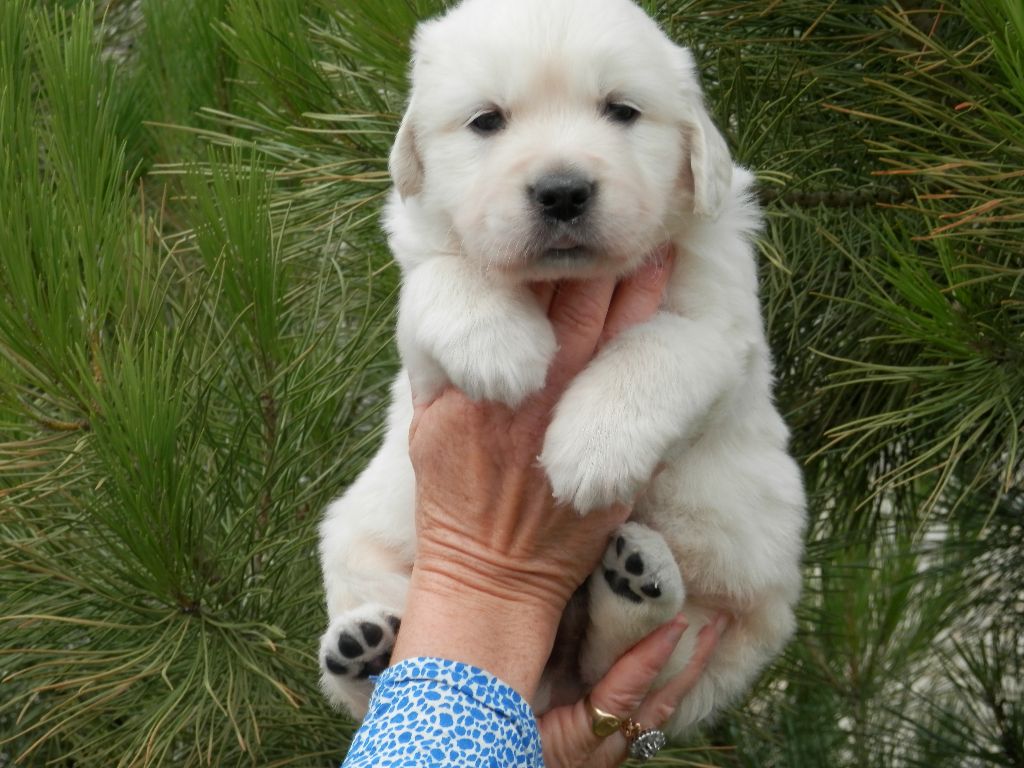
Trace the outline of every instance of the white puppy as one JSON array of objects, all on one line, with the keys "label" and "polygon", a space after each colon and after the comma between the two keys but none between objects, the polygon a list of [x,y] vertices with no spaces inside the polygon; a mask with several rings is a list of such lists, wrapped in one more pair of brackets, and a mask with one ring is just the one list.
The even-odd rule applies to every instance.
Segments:
[{"label": "white puppy", "polygon": [[678,259],[661,311],[606,346],[564,394],[547,434],[541,458],[556,496],[581,512],[633,497],[664,464],[627,525],[614,537],[586,592],[589,615],[576,672],[585,684],[596,682],[623,651],[682,608],[691,623],[664,675],[677,673],[692,653],[697,633],[717,610],[735,617],[704,676],[665,729],[675,735],[738,697],[791,636],[798,593],[805,510],[800,472],[786,451],[788,431],[773,405],[771,363],[760,317],[752,236],[761,224],[750,173],[733,165],[723,138],[708,119],[690,53],[676,46],[630,0],[466,0],[442,18],[422,24],[415,36],[412,96],[390,157],[395,190],[384,215],[392,249],[404,272],[397,335],[405,367],[395,381],[387,436],[377,456],[344,496],[331,504],[321,528],[321,554],[330,623],[320,647],[324,689],[331,700],[362,717],[372,688],[365,678],[385,667],[403,609],[414,552],[413,476],[407,452],[412,389],[425,398],[450,381],[473,397],[515,404],[541,387],[557,346],[549,322],[525,284],[531,281],[630,273],[657,244],[672,240]]}]

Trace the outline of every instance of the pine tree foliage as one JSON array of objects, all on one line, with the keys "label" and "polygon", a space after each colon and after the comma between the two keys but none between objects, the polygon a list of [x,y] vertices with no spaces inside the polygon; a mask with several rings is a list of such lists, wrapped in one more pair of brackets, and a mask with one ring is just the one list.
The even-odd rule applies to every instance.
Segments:
[{"label": "pine tree foliage", "polygon": [[[408,41],[416,21],[444,7],[440,0],[105,0],[0,0],[0,765],[125,766],[337,765],[353,728],[318,696],[315,646],[324,618],[314,544],[319,511],[359,473],[376,446],[389,377],[398,363],[390,338],[397,278],[376,219],[387,187],[386,155],[405,100]],[[811,517],[799,635],[746,701],[657,764],[745,766],[1024,766],[1022,673],[1024,608],[1024,9],[1019,0],[860,2],[813,0],[650,0],[644,6],[698,56],[711,109],[739,161],[757,170],[768,222],[760,242],[764,307],[778,371],[778,394],[806,474]]]}]

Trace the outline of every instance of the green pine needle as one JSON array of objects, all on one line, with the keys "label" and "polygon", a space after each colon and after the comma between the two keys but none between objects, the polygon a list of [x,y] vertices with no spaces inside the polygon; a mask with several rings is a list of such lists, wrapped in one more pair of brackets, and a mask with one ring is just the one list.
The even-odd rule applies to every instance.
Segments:
[{"label": "green pine needle", "polygon": [[[354,726],[325,705],[317,688],[316,642],[325,620],[315,548],[318,517],[374,454],[397,360],[391,338],[398,275],[379,228],[378,212],[389,185],[386,158],[406,97],[408,43],[416,22],[449,5],[438,0],[384,2],[212,0],[0,0],[0,764],[100,766],[336,766]],[[711,106],[739,162],[757,169],[768,222],[760,242],[764,309],[778,372],[777,397],[794,431],[793,448],[804,464],[811,514],[799,635],[740,706],[650,764],[686,766],[1021,766],[1024,756],[1020,682],[1024,493],[1024,7],[1016,0],[880,3],[816,0],[643,2],[675,39],[694,47]]]}]

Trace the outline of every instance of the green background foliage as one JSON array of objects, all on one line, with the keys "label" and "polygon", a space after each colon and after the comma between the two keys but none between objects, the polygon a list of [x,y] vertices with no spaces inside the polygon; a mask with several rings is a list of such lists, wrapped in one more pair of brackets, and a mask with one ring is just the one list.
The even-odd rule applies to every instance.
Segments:
[{"label": "green background foliage", "polygon": [[[444,6],[437,0],[93,0],[0,0],[0,766],[336,766],[353,728],[317,694],[316,642],[325,620],[315,549],[317,516],[372,456],[396,356],[390,339],[397,278],[376,216],[388,185],[385,159],[405,99],[408,41],[416,21]],[[815,0],[645,2],[674,38],[695,48],[711,106],[739,161],[757,170],[769,224],[760,242],[764,309],[778,368],[778,395],[805,470],[811,514],[799,635],[743,704],[656,764],[744,766],[1024,766],[1021,631],[1024,627],[1024,462],[1024,9],[1019,0],[856,2]]]}]

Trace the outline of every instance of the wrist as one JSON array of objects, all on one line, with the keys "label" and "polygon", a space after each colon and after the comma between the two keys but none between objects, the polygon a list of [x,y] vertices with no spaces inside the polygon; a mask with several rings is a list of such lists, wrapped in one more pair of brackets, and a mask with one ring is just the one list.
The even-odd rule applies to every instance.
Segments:
[{"label": "wrist", "polygon": [[417,560],[412,576],[402,627],[392,655],[392,662],[422,656],[435,656],[474,665],[493,674],[529,700],[533,697],[551,650],[564,605],[560,605],[548,595],[543,596],[511,590],[484,570],[449,564],[442,568]]}]

